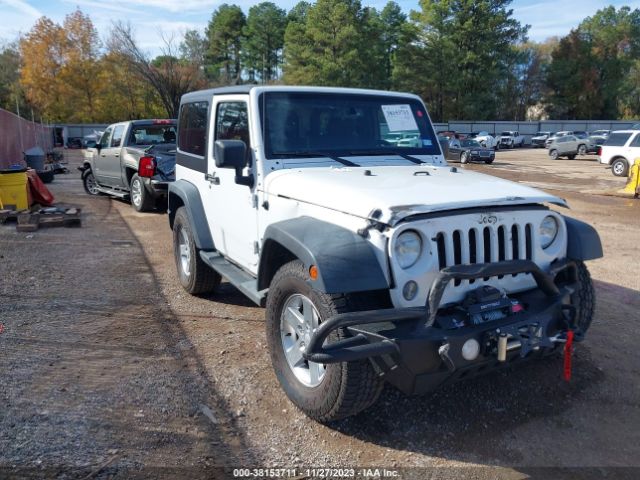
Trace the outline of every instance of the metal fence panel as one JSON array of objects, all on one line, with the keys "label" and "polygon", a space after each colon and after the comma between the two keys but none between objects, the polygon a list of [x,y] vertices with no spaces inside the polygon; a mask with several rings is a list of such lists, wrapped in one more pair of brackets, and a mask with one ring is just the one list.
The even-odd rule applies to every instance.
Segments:
[{"label": "metal fence panel", "polygon": [[23,152],[28,149],[35,146],[40,146],[45,152],[53,149],[53,128],[45,125],[39,124],[23,119],[8,111],[0,109],[0,168],[7,168],[8,166],[17,164],[24,165]]}]

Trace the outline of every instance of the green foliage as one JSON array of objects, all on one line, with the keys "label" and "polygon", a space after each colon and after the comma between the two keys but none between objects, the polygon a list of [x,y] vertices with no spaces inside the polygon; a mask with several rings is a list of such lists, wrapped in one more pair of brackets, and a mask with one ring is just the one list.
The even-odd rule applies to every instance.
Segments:
[{"label": "green foliage", "polygon": [[208,40],[207,58],[209,65],[208,72],[212,79],[227,84],[240,83],[242,70],[241,59],[241,48],[243,39],[242,32],[246,22],[245,16],[239,6],[235,5],[222,4],[213,14],[206,30],[206,36]]},{"label": "green foliage", "polygon": [[273,81],[277,76],[281,53],[284,43],[284,34],[287,22],[286,11],[277,7],[273,2],[263,2],[250,8],[248,13],[246,26],[243,31],[243,54],[244,66],[251,80],[257,78],[264,82]]},{"label": "green foliage", "polygon": [[316,4],[310,6],[301,20],[290,21],[285,32],[285,51],[284,80],[289,83],[356,87],[379,86],[382,67],[378,54],[380,45],[379,39],[380,33],[378,25],[373,16],[375,11],[363,8],[358,0],[318,0]]},{"label": "green foliage", "polygon": [[617,118],[621,115],[636,117],[639,113],[637,95],[637,79],[630,73],[636,71],[640,57],[640,10],[623,7],[617,10],[612,5],[599,11],[592,17],[587,18],[567,36],[561,39],[559,44],[553,52],[547,80],[550,91],[547,100],[549,113],[555,118],[568,119],[584,118],[589,119]]}]

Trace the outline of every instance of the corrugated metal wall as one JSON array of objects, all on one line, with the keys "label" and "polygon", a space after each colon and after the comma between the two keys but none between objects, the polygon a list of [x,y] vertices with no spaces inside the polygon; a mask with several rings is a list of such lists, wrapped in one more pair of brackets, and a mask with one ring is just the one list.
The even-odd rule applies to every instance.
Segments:
[{"label": "corrugated metal wall", "polygon": [[0,168],[5,168],[11,165],[18,164],[24,165],[23,156],[23,152],[28,149],[35,146],[39,146],[46,151],[50,150],[53,146],[53,128],[48,126],[39,124],[23,119],[8,111],[0,109]]}]

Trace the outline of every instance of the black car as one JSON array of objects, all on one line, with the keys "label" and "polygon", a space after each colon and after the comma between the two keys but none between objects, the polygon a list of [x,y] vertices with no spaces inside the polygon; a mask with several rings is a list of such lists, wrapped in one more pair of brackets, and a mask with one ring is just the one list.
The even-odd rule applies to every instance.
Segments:
[{"label": "black car", "polygon": [[449,143],[449,148],[446,156],[447,160],[455,161],[459,161],[464,164],[473,161],[481,161],[487,164],[491,164],[495,158],[495,154],[494,150],[482,147],[476,140],[468,139],[460,140],[456,138],[452,138]]}]

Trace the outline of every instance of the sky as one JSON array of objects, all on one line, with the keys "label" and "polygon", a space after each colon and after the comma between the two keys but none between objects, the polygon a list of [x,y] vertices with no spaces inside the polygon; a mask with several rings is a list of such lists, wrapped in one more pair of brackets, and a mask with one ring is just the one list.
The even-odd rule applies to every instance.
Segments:
[{"label": "sky", "polygon": [[[20,33],[26,33],[40,16],[44,15],[61,24],[65,15],[79,8],[85,13],[90,15],[102,38],[106,37],[114,20],[130,21],[134,28],[139,45],[152,55],[159,54],[161,35],[181,37],[186,29],[194,28],[203,31],[214,10],[222,3],[238,4],[246,13],[251,6],[261,2],[248,0],[27,0],[0,0],[0,43],[15,40]],[[514,17],[522,23],[530,25],[529,38],[536,41],[542,41],[551,36],[563,36],[579,24],[581,20],[607,5],[623,6],[627,5],[633,8],[640,8],[640,0],[617,1],[587,0],[544,0],[540,1],[514,0],[511,6],[514,12]],[[407,12],[418,7],[418,0],[395,0]],[[380,9],[386,4],[386,0],[361,0],[362,4]],[[289,9],[299,0],[273,1],[282,8]]]}]

